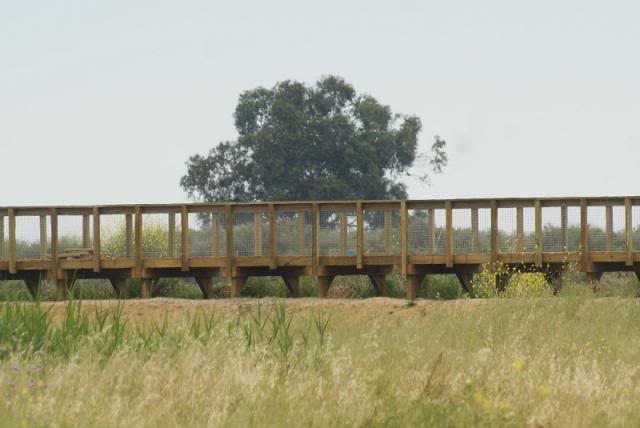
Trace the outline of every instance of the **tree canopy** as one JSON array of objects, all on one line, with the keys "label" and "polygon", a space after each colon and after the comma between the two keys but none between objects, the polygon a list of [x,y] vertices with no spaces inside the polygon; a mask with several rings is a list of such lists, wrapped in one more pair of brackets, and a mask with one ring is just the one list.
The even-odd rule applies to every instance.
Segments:
[{"label": "tree canopy", "polygon": [[381,104],[370,95],[358,95],[352,86],[338,76],[325,76],[312,86],[289,80],[277,83],[272,89],[258,88],[244,92],[240,95],[234,116],[238,137],[236,141],[226,141],[211,149],[206,156],[195,154],[187,162],[187,172],[180,180],[181,187],[194,199],[209,201],[384,199],[407,198],[406,187],[401,181],[402,176],[411,175],[410,168],[421,162],[419,178],[426,180],[430,174],[439,172],[447,163],[444,140],[436,137],[429,153],[418,153],[418,136],[421,130],[421,121],[417,116],[394,114],[388,106]]}]

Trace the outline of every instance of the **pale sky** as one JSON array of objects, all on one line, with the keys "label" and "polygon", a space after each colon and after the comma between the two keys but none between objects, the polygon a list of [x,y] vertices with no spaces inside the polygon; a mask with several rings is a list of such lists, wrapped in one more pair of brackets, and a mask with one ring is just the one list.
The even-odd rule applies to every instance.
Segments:
[{"label": "pale sky", "polygon": [[241,91],[290,79],[311,83],[324,74],[340,74],[360,92],[371,94],[395,112],[418,115],[424,124],[420,144],[427,149],[436,133],[447,140],[451,165],[428,186],[409,180],[411,198],[531,196],[640,195],[640,3],[632,1],[331,1],[102,1],[0,1],[0,206],[53,204],[168,203],[188,200],[178,183],[190,154],[204,153],[220,141],[236,138],[232,114]]}]

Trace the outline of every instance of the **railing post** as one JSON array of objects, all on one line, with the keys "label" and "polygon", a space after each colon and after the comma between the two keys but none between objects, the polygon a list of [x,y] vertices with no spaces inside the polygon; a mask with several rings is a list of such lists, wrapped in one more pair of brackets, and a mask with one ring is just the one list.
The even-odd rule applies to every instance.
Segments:
[{"label": "railing post", "polygon": [[520,252],[524,251],[524,207],[517,207],[516,210],[516,251]]},{"label": "railing post", "polygon": [[168,257],[175,257],[175,230],[176,226],[175,219],[175,213],[171,211],[168,215]]},{"label": "railing post", "polygon": [[445,245],[446,263],[446,267],[453,267],[453,236],[452,213],[452,201],[445,201]]},{"label": "railing post", "polygon": [[9,252],[8,256],[9,266],[9,271],[12,275],[16,273],[16,260],[17,256],[16,241],[16,225],[15,212],[13,208],[8,208],[9,228],[9,249],[8,247]]},{"label": "railing post", "polygon": [[100,213],[98,207],[93,207],[93,272],[100,272],[101,268],[100,263]]},{"label": "railing post", "polygon": [[183,204],[181,207],[181,269],[184,273],[189,270],[189,230],[188,211],[188,206]]},{"label": "railing post", "polygon": [[125,234],[126,244],[125,253],[127,258],[132,258],[133,229],[133,221],[132,214],[128,213],[125,216]]},{"label": "railing post", "polygon": [[91,215],[89,214],[83,214],[82,219],[82,247],[87,250],[90,246],[90,225]]},{"label": "railing post", "polygon": [[358,201],[356,204],[356,260],[356,265],[357,269],[362,269],[363,265],[364,241],[364,234],[363,213],[363,209],[362,202]]},{"label": "railing post", "polygon": [[312,227],[311,246],[312,268],[312,275],[316,277],[318,273],[319,257],[319,208],[318,203],[314,202],[312,205]]},{"label": "railing post", "polygon": [[234,264],[233,243],[233,210],[231,204],[226,204],[225,207],[226,234],[225,250],[227,259],[227,264],[228,276],[232,277],[233,272],[232,272]]},{"label": "railing post", "polygon": [[212,231],[212,256],[218,256],[219,244],[220,224],[219,213],[214,211],[212,214],[212,221],[211,225]]},{"label": "railing post", "polygon": [[471,238],[471,251],[474,252],[478,249],[479,233],[479,223],[478,208],[471,208],[471,229],[472,233]]},{"label": "railing post", "polygon": [[340,231],[340,239],[339,243],[340,247],[340,256],[347,256],[347,218],[346,213],[344,210],[339,213]]},{"label": "railing post", "polygon": [[581,223],[581,247],[582,255],[581,253],[582,267],[583,271],[590,271],[591,269],[589,265],[589,254],[588,231],[588,203],[587,199],[582,198],[581,201],[580,211]]},{"label": "railing post", "polygon": [[428,208],[428,228],[430,236],[430,241],[432,242],[426,244],[429,245],[430,243],[431,251],[434,255],[436,252],[437,241],[436,240],[435,214],[435,208]]},{"label": "railing post", "polygon": [[497,200],[491,200],[491,219],[490,242],[490,259],[492,263],[497,262],[498,258],[498,247],[499,249],[498,240],[498,215]]},{"label": "railing post", "polygon": [[402,277],[407,277],[408,253],[408,227],[407,210],[406,201],[402,200],[400,203],[400,234],[401,256],[401,264],[400,268]]},{"label": "railing post", "polygon": [[1,260],[4,256],[4,244],[5,240],[4,229],[4,216],[0,214],[0,258]]},{"label": "railing post", "polygon": [[[262,218],[263,212],[254,212],[254,229],[255,233],[254,240],[254,252],[255,256],[262,256],[263,251],[262,248]],[[269,220],[270,223],[270,217]]]},{"label": "railing post", "polygon": [[47,218],[46,214],[44,215],[40,215],[39,219],[40,233],[40,259],[45,260],[47,256]]},{"label": "railing post", "polygon": [[568,251],[568,209],[566,205],[562,205],[561,208],[561,247],[564,252]]},{"label": "railing post", "polygon": [[606,251],[612,251],[613,241],[613,205],[606,205],[605,209],[606,231]]},{"label": "railing post", "polygon": [[298,252],[300,256],[304,256],[305,254],[305,213],[304,209],[297,212],[298,220]]},{"label": "railing post", "polygon": [[384,253],[387,254],[392,254],[392,211],[388,209],[384,209]]},{"label": "railing post", "polygon": [[270,262],[269,267],[273,270],[277,268],[277,249],[276,240],[277,224],[276,220],[275,207],[272,202],[269,206],[269,246]]},{"label": "railing post", "polygon": [[50,277],[57,281],[58,259],[58,223],[57,210],[53,207],[50,212],[50,216],[51,220],[50,222],[51,255],[51,273]]},{"label": "railing post", "polygon": [[135,277],[140,278],[142,273],[144,253],[143,248],[143,232],[142,211],[140,206],[136,206],[134,209],[134,230],[135,252]]},{"label": "railing post", "polygon": [[626,249],[625,266],[633,266],[633,233],[632,210],[632,202],[630,198],[625,198],[625,227],[626,245]]},{"label": "railing post", "polygon": [[541,201],[536,199],[535,204],[535,263],[538,267],[542,266],[542,247],[543,243],[542,230],[542,214]]}]

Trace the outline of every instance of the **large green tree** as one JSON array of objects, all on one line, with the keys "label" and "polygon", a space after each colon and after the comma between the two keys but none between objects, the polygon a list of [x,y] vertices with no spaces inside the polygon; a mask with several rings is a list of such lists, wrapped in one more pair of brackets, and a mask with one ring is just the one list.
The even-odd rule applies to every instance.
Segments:
[{"label": "large green tree", "polygon": [[193,199],[209,201],[368,199],[406,198],[406,187],[401,181],[418,162],[419,177],[426,180],[431,173],[440,172],[447,162],[444,140],[436,137],[429,153],[418,153],[418,138],[421,128],[420,118],[414,116],[394,114],[389,106],[383,105],[370,95],[358,95],[352,86],[339,77],[327,75],[312,86],[289,80],[278,83],[271,89],[259,88],[242,92],[234,116],[239,139],[220,143],[205,156],[197,154],[189,158],[186,173],[181,180],[181,186]]}]

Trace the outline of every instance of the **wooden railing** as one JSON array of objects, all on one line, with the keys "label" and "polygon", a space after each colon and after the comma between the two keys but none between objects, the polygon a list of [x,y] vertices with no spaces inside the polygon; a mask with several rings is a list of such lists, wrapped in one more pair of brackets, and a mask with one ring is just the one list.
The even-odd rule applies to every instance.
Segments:
[{"label": "wooden railing", "polygon": [[126,270],[133,277],[145,277],[153,268],[186,272],[196,269],[217,269],[220,275],[239,276],[242,269],[262,267],[269,271],[304,268],[306,274],[321,276],[331,267],[353,268],[354,274],[376,266],[393,266],[402,275],[412,274],[415,266],[436,265],[451,269],[461,266],[497,262],[535,266],[574,262],[585,272],[606,269],[631,269],[640,259],[640,197],[596,197],[592,198],[480,199],[384,201],[337,201],[86,206],[34,207],[0,207],[0,271],[6,278],[24,271],[46,271],[56,278],[65,270],[84,270],[98,274],[103,271]]}]

